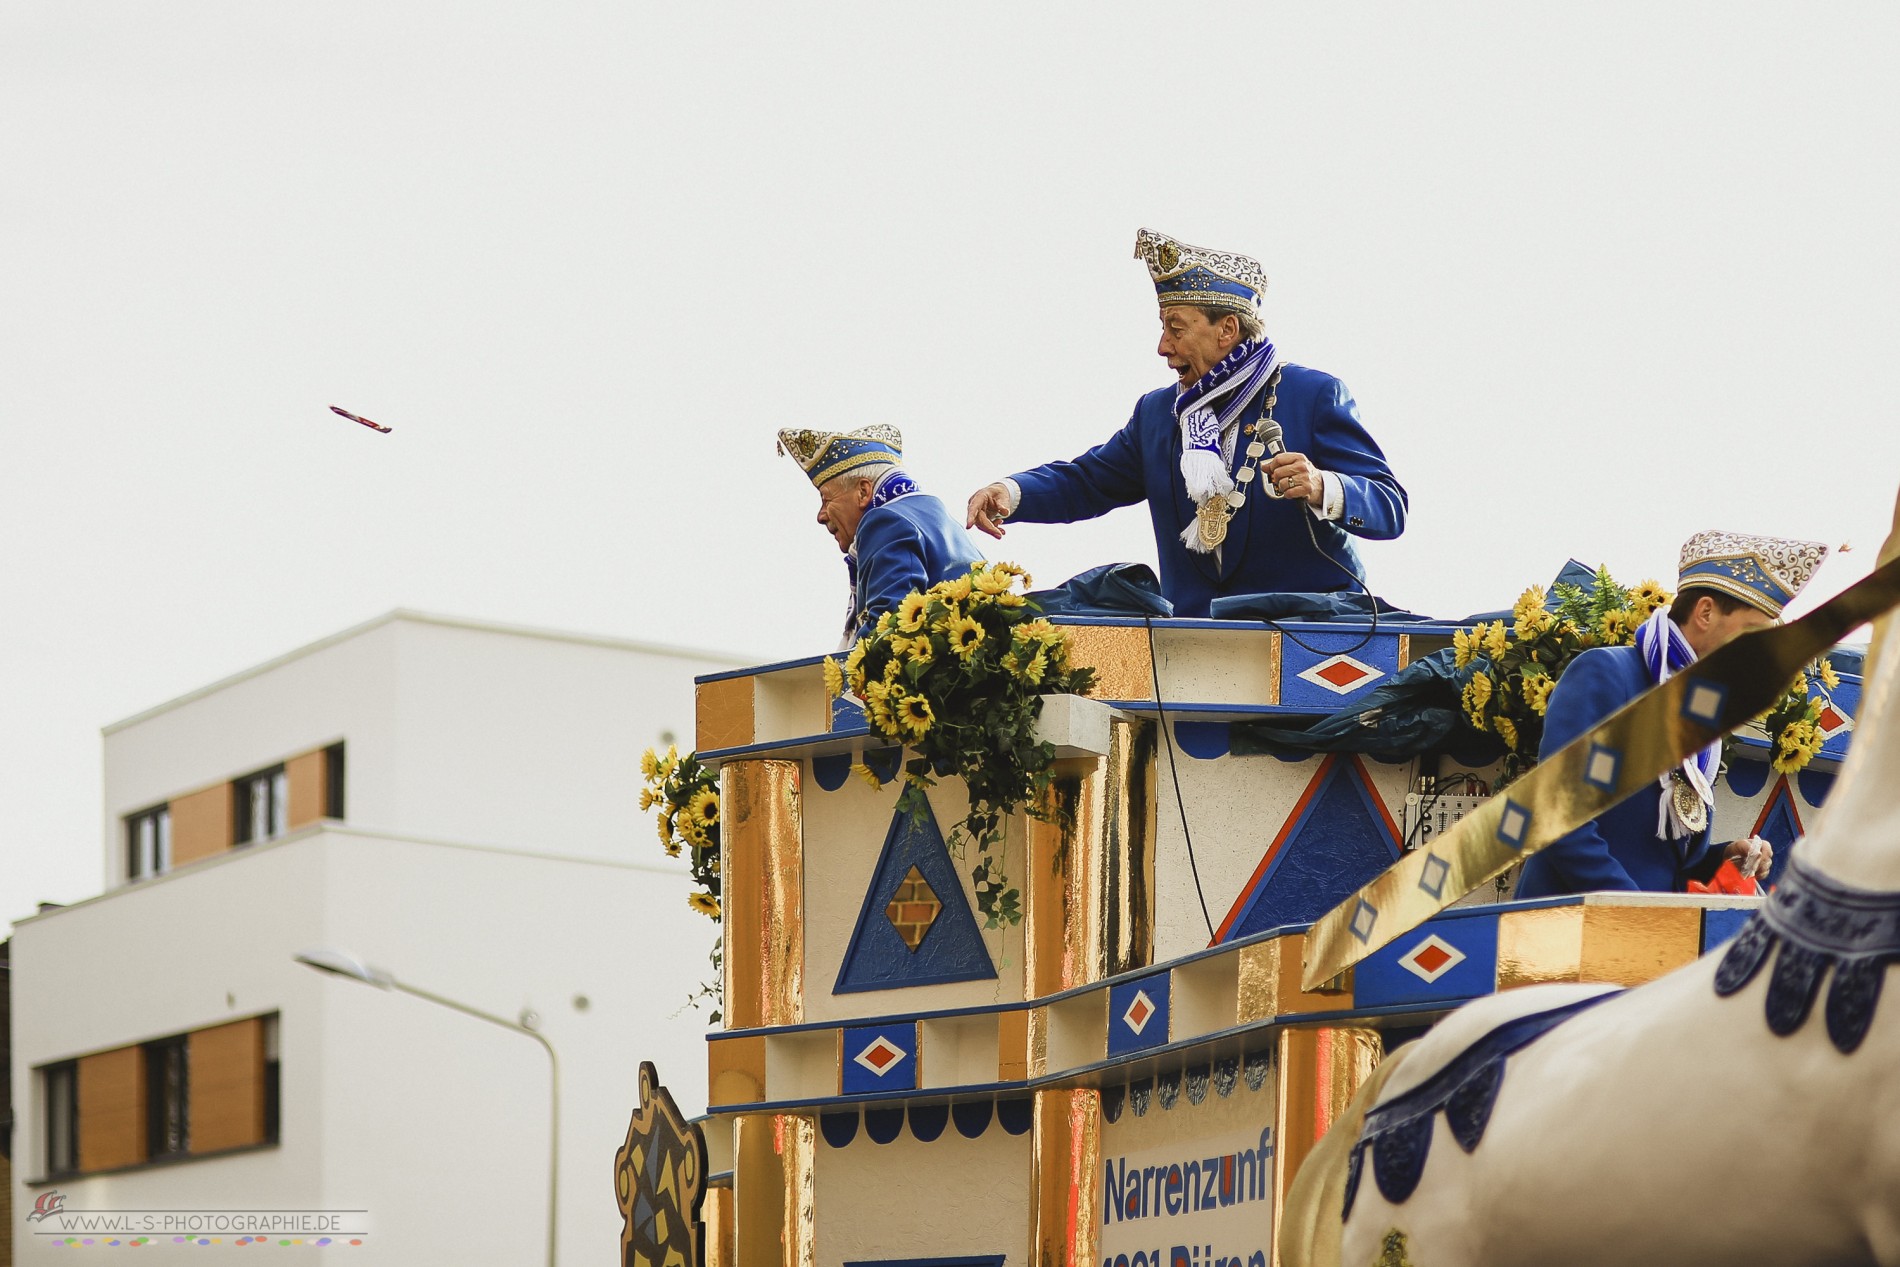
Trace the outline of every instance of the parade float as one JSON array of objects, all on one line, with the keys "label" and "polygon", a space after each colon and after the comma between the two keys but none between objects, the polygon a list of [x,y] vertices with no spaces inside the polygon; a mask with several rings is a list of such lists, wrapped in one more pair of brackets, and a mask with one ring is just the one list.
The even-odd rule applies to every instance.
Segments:
[{"label": "parade float", "polygon": [[[724,928],[719,1027],[709,1035],[706,1116],[688,1121],[648,1065],[616,1174],[625,1263],[1263,1267],[1280,1261],[1289,1206],[1295,1175],[1380,1065],[1468,1001],[1551,982],[1636,987],[1690,964],[1740,933],[1764,899],[1723,893],[1604,893],[1513,903],[1510,869],[1472,863],[1471,840],[1534,848],[1519,802],[1542,774],[1516,723],[1535,720],[1538,668],[1510,675],[1511,655],[1563,629],[1556,586],[1492,622],[1040,616],[1004,583],[986,596],[980,575],[962,594],[1005,598],[980,639],[1022,679],[1030,668],[1070,687],[980,719],[1016,761],[1015,786],[974,801],[954,754],[923,742],[929,720],[874,684],[921,680],[935,651],[889,647],[945,611],[920,607],[886,626],[885,644],[698,679],[696,754],[665,764],[662,837],[690,850]],[[1826,686],[1775,660],[1796,687],[1750,705],[1769,724],[1733,735],[1715,792],[1722,832],[1769,839],[1779,882],[1842,768],[1861,708],[1861,675],[1813,661],[1850,623],[1801,654]],[[1613,642],[1661,599],[1638,588],[1598,604],[1599,638]],[[1745,719],[1724,713],[1672,736],[1701,743]],[[1342,1159],[1362,1128],[1363,1104],[1330,1144]],[[1366,899],[1399,879],[1408,893],[1376,913]],[[1377,1249],[1379,1263],[1409,1263],[1404,1236]],[[1327,1188],[1333,1251],[1337,1252],[1339,1188]],[[941,621],[952,658],[973,637]]]}]

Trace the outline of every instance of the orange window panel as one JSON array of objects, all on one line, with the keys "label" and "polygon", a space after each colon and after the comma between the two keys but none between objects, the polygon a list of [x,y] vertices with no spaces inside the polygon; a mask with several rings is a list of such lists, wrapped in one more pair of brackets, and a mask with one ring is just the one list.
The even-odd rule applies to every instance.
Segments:
[{"label": "orange window panel", "polygon": [[82,1057],[78,1062],[79,1166],[82,1171],[95,1171],[135,1164],[146,1159],[146,1083],[142,1048],[134,1046]]}]

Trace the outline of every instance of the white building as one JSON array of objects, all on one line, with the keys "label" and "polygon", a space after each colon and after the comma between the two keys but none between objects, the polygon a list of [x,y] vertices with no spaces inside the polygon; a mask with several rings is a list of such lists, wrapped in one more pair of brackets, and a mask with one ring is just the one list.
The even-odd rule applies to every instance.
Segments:
[{"label": "white building", "polygon": [[[318,1252],[276,1243],[331,1234],[351,1262],[521,1265],[546,1261],[551,1062],[534,1040],[399,992],[381,991],[296,964],[292,956],[317,946],[346,951],[410,984],[513,1021],[525,1014],[560,1056],[560,1262],[613,1262],[620,1228],[611,1190],[612,1159],[637,1099],[637,1060],[652,1059],[688,1113],[705,1104],[704,1013],[686,1003],[710,970],[716,927],[686,905],[691,880],[661,854],[650,814],[638,813],[640,751],[692,736],[693,676],[735,664],[706,654],[395,612],[106,728],[101,896],[22,921],[13,932],[15,1250],[20,1264],[67,1261],[53,1239],[169,1243],[184,1230],[160,1212],[344,1212],[339,1221],[267,1236],[276,1262]],[[131,1228],[78,1230],[85,1211],[133,1211]],[[200,1235],[234,1245],[250,1231],[229,1223]],[[63,1212],[27,1224],[37,1201]]]}]

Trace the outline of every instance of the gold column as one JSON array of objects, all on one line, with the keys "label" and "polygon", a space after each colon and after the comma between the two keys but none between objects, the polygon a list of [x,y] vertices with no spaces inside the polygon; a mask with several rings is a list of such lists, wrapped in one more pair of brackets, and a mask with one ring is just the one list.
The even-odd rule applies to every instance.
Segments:
[{"label": "gold column", "polygon": [[731,1267],[778,1267],[781,1261],[781,1242],[785,1208],[785,1177],[777,1144],[777,1115],[766,1114],[743,1114],[734,1119],[733,1237],[729,1246]]},{"label": "gold column", "polygon": [[785,1197],[781,1238],[783,1253],[780,1261],[788,1267],[812,1267],[816,1262],[815,1227],[815,1175],[816,1123],[812,1116],[782,1115],[776,1118]]},{"label": "gold column", "polygon": [[1157,727],[1142,720],[1118,717],[1111,724],[1111,746],[1104,768],[1105,838],[1102,853],[1102,908],[1106,923],[1103,941],[1105,975],[1114,975],[1153,963],[1155,916],[1155,846],[1158,808],[1156,755]]},{"label": "gold column", "polygon": [[810,1267],[815,1261],[815,1120],[807,1115],[743,1114],[735,1119],[735,1170],[731,1201],[731,1233],[724,1248],[731,1267]]},{"label": "gold column", "polygon": [[1157,808],[1155,731],[1149,722],[1117,717],[1111,724],[1110,751],[1103,758],[1063,761],[1044,803],[1066,826],[1025,817],[1025,995],[1032,999],[1152,963],[1154,927],[1154,845]]},{"label": "gold column", "polygon": [[802,1018],[802,968],[804,949],[802,886],[802,834],[799,763],[780,760],[729,761],[721,769],[722,854],[725,1000],[724,1025],[729,1029],[799,1023]]},{"label": "gold column", "polygon": [[734,1248],[734,1214],[733,1189],[729,1187],[709,1187],[704,1195],[700,1213],[702,1246],[704,1259],[703,1267],[736,1267],[737,1261]]},{"label": "gold column", "polygon": [[[1111,723],[1110,752],[1100,758],[1062,763],[1048,802],[1070,826],[1027,819],[1025,838],[1025,995],[1034,999],[1150,964],[1153,956],[1156,795],[1156,733],[1151,723],[1118,717]],[[1099,1234],[1100,1110],[1097,1090],[1064,1088],[1035,1091],[1032,1130],[1032,1263],[1039,1267],[1092,1263]],[[1026,1077],[1040,1074],[1046,1012],[1027,1013],[1021,1043]]]},{"label": "gold column", "polygon": [[1036,1092],[1032,1138],[1033,1198],[1031,1264],[1035,1267],[1080,1267],[1094,1262],[1099,1241],[1099,1211],[1101,1170],[1099,1092],[1093,1089],[1061,1089]]},{"label": "gold column", "polygon": [[1342,1026],[1282,1029],[1277,1036],[1275,1056],[1277,1093],[1273,1182],[1275,1264],[1278,1260],[1278,1227],[1294,1178],[1304,1161],[1335,1120],[1343,1114],[1356,1092],[1377,1066],[1383,1054],[1383,1041],[1375,1029]]}]

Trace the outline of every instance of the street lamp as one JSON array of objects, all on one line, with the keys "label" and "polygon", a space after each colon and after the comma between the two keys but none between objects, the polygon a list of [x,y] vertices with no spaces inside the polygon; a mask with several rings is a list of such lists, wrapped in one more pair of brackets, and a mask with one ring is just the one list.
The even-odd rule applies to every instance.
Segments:
[{"label": "street lamp", "polygon": [[559,1105],[558,1062],[555,1051],[548,1039],[533,1027],[534,1013],[525,1010],[519,1020],[511,1020],[400,981],[385,970],[368,966],[350,953],[330,948],[316,948],[294,955],[295,961],[322,972],[357,981],[381,989],[399,991],[530,1037],[542,1047],[550,1060],[550,1104],[551,1110],[547,1250],[547,1267],[556,1267],[558,1171],[559,1163]]}]

